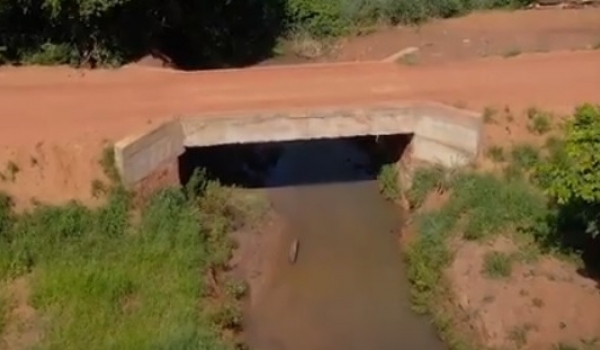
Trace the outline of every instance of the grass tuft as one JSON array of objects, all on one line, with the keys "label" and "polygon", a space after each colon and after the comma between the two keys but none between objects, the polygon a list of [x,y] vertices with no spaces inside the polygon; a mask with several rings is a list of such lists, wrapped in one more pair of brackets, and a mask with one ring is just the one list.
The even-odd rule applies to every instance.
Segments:
[{"label": "grass tuft", "polygon": [[547,133],[552,130],[553,118],[554,118],[551,113],[542,111],[534,107],[527,109],[528,124],[527,127],[529,131],[535,134],[542,135]]},{"label": "grass tuft", "polygon": [[505,253],[501,252],[494,252],[487,252],[484,257],[484,263],[482,271],[486,277],[496,279],[501,278],[505,278],[510,277],[512,270],[512,260],[511,256]]},{"label": "grass tuft", "polygon": [[401,188],[399,181],[399,176],[397,168],[394,164],[385,164],[381,169],[378,175],[378,179],[379,189],[380,193],[388,200],[393,201],[399,199],[402,193]]}]

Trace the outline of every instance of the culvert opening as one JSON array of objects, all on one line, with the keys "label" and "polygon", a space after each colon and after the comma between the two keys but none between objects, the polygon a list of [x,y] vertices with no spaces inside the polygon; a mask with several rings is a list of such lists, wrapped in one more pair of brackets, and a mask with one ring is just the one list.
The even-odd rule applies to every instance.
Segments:
[{"label": "culvert opening", "polygon": [[[413,134],[397,134],[378,136],[363,136],[329,139],[321,139],[241,144],[233,144],[203,147],[188,147],[179,158],[179,178],[182,185],[186,185],[196,168],[204,169],[209,179],[218,180],[224,185],[246,188],[267,188],[375,180],[383,165],[396,163],[406,156],[408,148],[412,140]],[[317,156],[321,161],[316,167],[314,160]]]}]

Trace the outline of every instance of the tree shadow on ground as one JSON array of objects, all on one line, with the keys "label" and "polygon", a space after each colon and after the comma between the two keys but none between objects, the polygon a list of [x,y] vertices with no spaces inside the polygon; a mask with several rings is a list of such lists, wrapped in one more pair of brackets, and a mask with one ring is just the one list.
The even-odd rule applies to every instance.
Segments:
[{"label": "tree shadow on ground", "polygon": [[600,235],[594,234],[597,221],[596,215],[589,215],[597,211],[579,203],[571,203],[566,205],[554,205],[550,214],[537,223],[534,235],[544,249],[557,251],[566,254],[577,254],[582,260],[583,266],[578,269],[578,273],[585,277],[594,279],[598,284],[600,290]]},{"label": "tree shadow on ground", "polygon": [[186,70],[213,68],[219,68],[242,67],[252,65],[271,57],[278,40],[285,28],[285,2],[281,0],[262,0],[228,1],[211,0],[193,2],[171,1],[171,9],[163,11],[171,16],[167,25],[162,26],[158,34],[153,41],[158,46],[152,49],[158,49],[172,60],[176,68]]},{"label": "tree shadow on ground", "polygon": [[52,12],[48,8],[48,1],[31,2],[26,8],[17,0],[10,0],[0,4],[0,63],[23,64],[68,64],[91,67],[127,63],[149,55],[167,57],[173,67],[187,70],[209,68],[241,67],[257,63],[271,56],[278,39],[285,30],[286,0],[208,0],[198,1],[176,0],[107,0],[90,14],[90,1],[73,2],[66,0],[53,1]]}]

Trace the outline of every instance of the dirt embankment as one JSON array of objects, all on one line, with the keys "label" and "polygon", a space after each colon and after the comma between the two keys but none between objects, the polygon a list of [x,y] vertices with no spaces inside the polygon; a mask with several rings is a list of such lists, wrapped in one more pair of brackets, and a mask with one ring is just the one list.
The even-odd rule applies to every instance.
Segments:
[{"label": "dirt embankment", "polygon": [[106,140],[115,140],[139,129],[151,126],[178,115],[196,115],[201,113],[234,110],[256,110],[288,108],[303,108],[328,105],[356,105],[406,99],[428,99],[475,108],[496,104],[524,108],[535,105],[567,111],[575,104],[596,99],[600,94],[600,65],[600,52],[542,54],[509,59],[495,58],[425,67],[404,67],[392,64],[346,64],[335,66],[311,66],[194,73],[185,73],[137,68],[126,68],[118,70],[78,71],[65,68],[0,68],[0,170],[4,176],[0,188],[15,196],[19,204],[26,206],[31,200],[59,202],[75,198],[92,201],[90,184],[101,172],[97,162]]},{"label": "dirt embankment", "polygon": [[[486,239],[470,240],[463,238],[463,228],[459,223],[456,234],[446,240],[447,250],[452,258],[440,271],[429,271],[441,274],[439,285],[445,285],[436,294],[437,303],[429,308],[447,339],[466,339],[470,342],[492,349],[598,349],[600,345],[600,303],[599,282],[590,276],[582,266],[571,257],[541,253],[540,248],[528,234],[516,232],[510,222],[504,231]],[[514,110],[507,107],[490,106],[485,109],[484,148],[475,168],[478,173],[495,172],[499,177],[522,176],[511,172],[538,162],[556,137],[561,135],[565,114],[540,109]],[[430,194],[415,215],[425,215],[445,208],[456,190],[451,188],[448,192]],[[510,210],[523,210],[507,206],[497,209],[480,202],[491,200],[482,193],[478,203],[472,203],[468,210],[501,210],[496,214],[510,217]],[[407,230],[401,240],[404,246],[413,244],[421,238],[415,221]],[[482,234],[492,235],[489,224]],[[493,193],[498,189],[482,188],[481,192],[489,190]],[[463,217],[461,222],[469,220]]]}]

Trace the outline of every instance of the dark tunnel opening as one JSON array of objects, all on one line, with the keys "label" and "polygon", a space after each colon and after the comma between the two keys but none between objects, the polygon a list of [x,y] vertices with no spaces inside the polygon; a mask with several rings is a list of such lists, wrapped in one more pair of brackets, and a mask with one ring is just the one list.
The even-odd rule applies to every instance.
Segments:
[{"label": "dark tunnel opening", "polygon": [[[205,147],[189,147],[179,158],[179,177],[182,184],[186,184],[196,168],[205,169],[207,178],[220,181],[223,185],[247,188],[264,188],[309,185],[332,183],[366,181],[375,180],[382,166],[398,162],[405,152],[412,139],[412,133],[380,136],[363,136],[329,139],[298,140],[294,141],[220,145]],[[293,163],[303,173],[296,176],[285,176],[270,180],[271,173],[281,163],[283,154],[287,154],[287,161]],[[303,164],[309,164],[307,157],[316,157],[317,155],[326,161],[322,166],[302,169]],[[333,163],[345,163],[346,165],[331,169]]]}]

